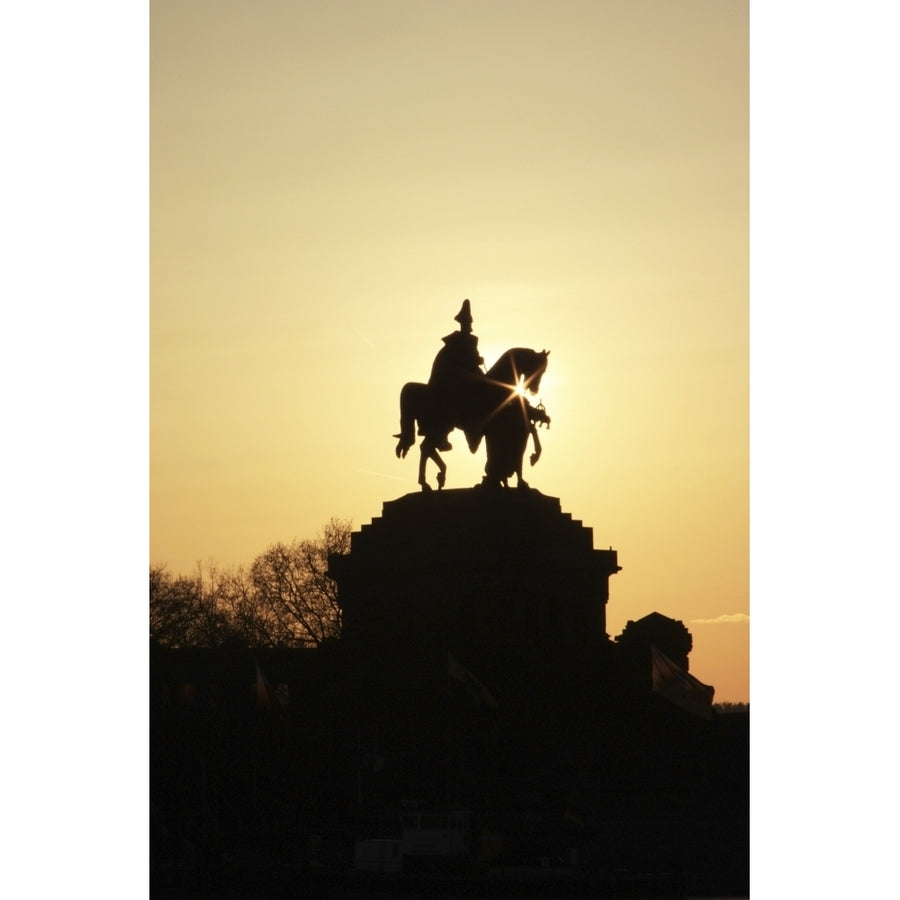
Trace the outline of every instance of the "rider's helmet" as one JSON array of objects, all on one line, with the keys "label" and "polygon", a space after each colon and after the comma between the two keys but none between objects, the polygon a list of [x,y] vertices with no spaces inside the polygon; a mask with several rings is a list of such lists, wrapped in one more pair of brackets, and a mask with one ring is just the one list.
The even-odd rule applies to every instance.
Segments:
[{"label": "rider's helmet", "polygon": [[469,299],[465,299],[459,313],[453,318],[462,325],[471,325],[473,321],[473,317],[472,317]]}]

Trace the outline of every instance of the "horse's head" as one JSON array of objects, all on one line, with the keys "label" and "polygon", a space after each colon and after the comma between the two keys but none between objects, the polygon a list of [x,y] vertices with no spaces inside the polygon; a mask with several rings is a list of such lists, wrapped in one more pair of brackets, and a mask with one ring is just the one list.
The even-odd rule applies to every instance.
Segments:
[{"label": "horse's head", "polygon": [[535,394],[539,389],[542,375],[546,369],[549,351],[545,350],[540,351],[524,348],[514,348],[505,352],[486,373],[487,380],[495,385],[505,385],[513,392],[524,390]]},{"label": "horse's head", "polygon": [[519,384],[521,379],[524,389],[531,393],[535,393],[539,390],[541,378],[546,369],[549,350],[537,351],[526,348],[514,348],[505,352],[487,372],[488,378],[496,383],[509,385],[513,387]]},{"label": "horse's head", "polygon": [[531,393],[537,393],[540,388],[541,378],[546,370],[549,351],[543,350],[539,352],[530,349],[521,351],[521,358],[517,356],[517,364],[523,377],[523,387]]}]

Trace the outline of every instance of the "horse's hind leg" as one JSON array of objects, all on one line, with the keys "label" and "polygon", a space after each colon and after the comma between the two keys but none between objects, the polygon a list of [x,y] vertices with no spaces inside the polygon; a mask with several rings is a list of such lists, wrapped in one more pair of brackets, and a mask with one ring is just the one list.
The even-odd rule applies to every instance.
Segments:
[{"label": "horse's hind leg", "polygon": [[438,468],[437,481],[439,491],[444,486],[446,477],[446,465],[437,450],[430,438],[426,438],[421,444],[421,448],[419,471],[419,483],[423,491],[430,491],[431,489],[427,482],[426,475],[426,466],[428,458],[434,461]]},{"label": "horse's hind leg", "polygon": [[401,388],[400,401],[400,433],[393,435],[398,441],[395,451],[398,458],[405,458],[407,451],[415,444],[415,429],[416,415],[415,411],[420,400],[421,389],[426,387],[415,383],[408,383]]},{"label": "horse's hind leg", "polygon": [[443,488],[446,478],[446,465],[436,451],[431,458],[434,460],[438,467],[438,472],[436,478],[439,490]]},{"label": "horse's hind leg", "polygon": [[427,482],[426,474],[427,462],[430,459],[434,461],[439,470],[437,476],[438,489],[442,488],[445,482],[446,470],[446,466],[430,438],[426,438],[420,446],[420,457],[418,482],[423,491],[430,491],[431,487]]},{"label": "horse's hind leg", "polygon": [[431,491],[431,488],[426,479],[426,464],[430,454],[426,447],[427,441],[423,441],[420,447],[420,456],[418,474],[418,483],[423,491]]}]

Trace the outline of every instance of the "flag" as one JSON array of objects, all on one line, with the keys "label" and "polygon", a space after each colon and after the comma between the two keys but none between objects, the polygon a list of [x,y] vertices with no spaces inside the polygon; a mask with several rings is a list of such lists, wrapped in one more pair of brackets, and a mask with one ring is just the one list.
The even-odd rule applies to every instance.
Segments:
[{"label": "flag", "polygon": [[463,685],[471,697],[479,706],[485,705],[495,709],[499,707],[497,702],[484,685],[479,681],[475,675],[464,666],[448,650],[448,675]]},{"label": "flag", "polygon": [[651,646],[652,689],[675,705],[693,714],[708,719],[712,718],[712,702],[715,688],[704,684],[680,668],[654,646]]}]

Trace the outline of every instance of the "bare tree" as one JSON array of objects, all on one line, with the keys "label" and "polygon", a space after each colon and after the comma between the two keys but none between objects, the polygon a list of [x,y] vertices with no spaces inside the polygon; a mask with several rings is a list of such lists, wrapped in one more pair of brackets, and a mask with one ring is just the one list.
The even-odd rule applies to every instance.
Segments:
[{"label": "bare tree", "polygon": [[254,589],[256,602],[276,637],[275,643],[296,646],[317,646],[327,639],[341,634],[341,613],[337,595],[337,584],[327,575],[329,555],[349,553],[352,522],[333,518],[321,530],[315,539],[273,544],[250,567],[250,579]]},{"label": "bare tree", "polygon": [[187,645],[193,622],[197,595],[197,584],[192,580],[182,576],[173,577],[164,565],[150,567],[149,582],[149,621],[151,638],[163,646],[176,647]]},{"label": "bare tree", "polygon": [[216,647],[229,638],[237,638],[252,647],[280,647],[317,646],[327,638],[340,636],[341,617],[336,584],[327,574],[329,555],[349,553],[352,523],[332,517],[315,539],[273,544],[255,560],[248,571],[242,568],[220,570],[212,561],[204,567],[198,563],[195,576],[172,576],[164,565],[150,566],[150,636],[164,647]]},{"label": "bare tree", "polygon": [[237,637],[251,647],[268,647],[281,645],[277,623],[269,610],[259,603],[256,590],[248,572],[242,566],[235,569],[224,572],[219,580],[217,588],[219,607],[227,617],[232,636]]},{"label": "bare tree", "polygon": [[198,562],[197,574],[193,577],[171,575],[165,566],[151,567],[149,589],[150,636],[161,645],[169,647],[213,647],[232,634],[229,619],[224,610],[220,608],[219,595],[220,576],[215,566],[211,563],[205,578],[202,567]]}]

